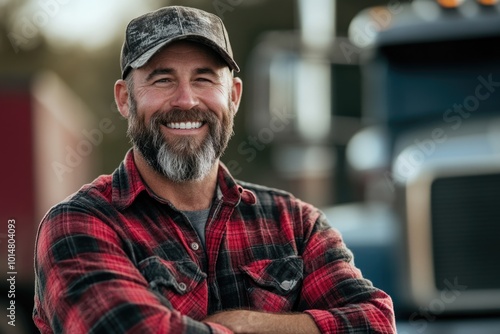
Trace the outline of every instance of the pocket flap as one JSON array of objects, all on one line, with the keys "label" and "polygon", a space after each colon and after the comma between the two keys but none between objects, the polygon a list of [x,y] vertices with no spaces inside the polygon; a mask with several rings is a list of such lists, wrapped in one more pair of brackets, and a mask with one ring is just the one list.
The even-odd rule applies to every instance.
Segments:
[{"label": "pocket flap", "polygon": [[303,262],[302,258],[295,256],[272,260],[268,259],[256,261],[244,266],[240,266],[240,269],[245,273],[258,285],[262,287],[274,288],[282,294],[288,293],[296,287],[303,277]]},{"label": "pocket flap", "polygon": [[156,289],[162,286],[169,289],[174,289],[177,293],[182,295],[189,292],[208,276],[192,261],[167,261],[155,256],[143,260],[139,264],[139,269],[148,282],[151,288]]}]

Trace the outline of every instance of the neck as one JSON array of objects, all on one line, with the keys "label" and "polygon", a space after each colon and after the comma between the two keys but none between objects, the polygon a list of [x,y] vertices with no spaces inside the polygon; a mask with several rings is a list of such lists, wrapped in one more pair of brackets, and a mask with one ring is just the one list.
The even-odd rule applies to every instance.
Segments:
[{"label": "neck", "polygon": [[214,195],[217,182],[218,161],[216,162],[207,176],[201,180],[196,181],[178,182],[174,182],[152,169],[138,150],[134,148],[134,159],[139,172],[144,181],[153,192],[161,198],[170,202],[177,209],[183,211],[193,211],[206,209],[210,207]]}]

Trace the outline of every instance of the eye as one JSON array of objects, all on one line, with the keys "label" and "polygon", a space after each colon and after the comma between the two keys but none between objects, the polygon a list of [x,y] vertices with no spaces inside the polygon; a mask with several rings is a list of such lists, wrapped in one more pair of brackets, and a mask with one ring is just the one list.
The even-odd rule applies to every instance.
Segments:
[{"label": "eye", "polygon": [[157,84],[162,84],[171,83],[173,80],[171,78],[167,77],[161,77],[157,79],[152,83]]},{"label": "eye", "polygon": [[204,82],[209,83],[213,81],[209,78],[205,77],[199,77],[195,79],[195,81],[200,82]]}]

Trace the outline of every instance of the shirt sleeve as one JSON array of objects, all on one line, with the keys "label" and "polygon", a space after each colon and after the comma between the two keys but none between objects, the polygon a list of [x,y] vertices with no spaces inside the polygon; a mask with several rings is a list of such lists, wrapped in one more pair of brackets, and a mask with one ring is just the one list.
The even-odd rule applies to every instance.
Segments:
[{"label": "shirt sleeve", "polygon": [[162,303],[159,297],[149,290],[147,282],[131,260],[132,254],[127,254],[127,248],[110,225],[106,224],[104,219],[90,209],[79,205],[66,203],[57,206],[51,210],[41,223],[38,234],[35,252],[35,276],[36,280],[35,295],[34,321],[42,333],[215,333],[228,334],[233,332],[222,326],[196,321],[167,306],[170,303]]},{"label": "shirt sleeve", "polygon": [[304,267],[304,277],[299,306],[303,310],[313,318],[322,333],[396,333],[393,307],[391,298],[384,292],[374,287],[370,281],[362,277],[361,272],[354,266],[352,253],[347,249],[338,231],[330,227],[323,213],[312,207],[305,205],[299,210],[304,230],[304,249],[303,253]]}]

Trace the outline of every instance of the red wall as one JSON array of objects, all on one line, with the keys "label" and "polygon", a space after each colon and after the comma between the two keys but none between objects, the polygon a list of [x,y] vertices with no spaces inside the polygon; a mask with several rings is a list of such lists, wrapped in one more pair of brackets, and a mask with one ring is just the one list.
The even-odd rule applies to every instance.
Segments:
[{"label": "red wall", "polygon": [[8,271],[6,267],[7,253],[7,223],[9,219],[16,219],[16,267],[19,281],[32,279],[34,228],[39,223],[34,221],[35,205],[34,193],[33,152],[32,119],[31,96],[28,88],[7,88],[0,86],[0,176],[1,180],[0,191],[0,273],[4,274]]}]

